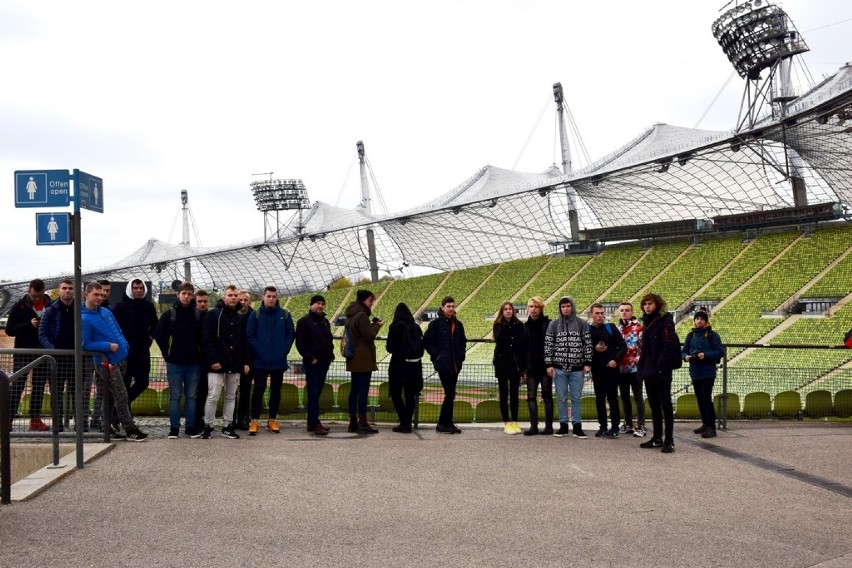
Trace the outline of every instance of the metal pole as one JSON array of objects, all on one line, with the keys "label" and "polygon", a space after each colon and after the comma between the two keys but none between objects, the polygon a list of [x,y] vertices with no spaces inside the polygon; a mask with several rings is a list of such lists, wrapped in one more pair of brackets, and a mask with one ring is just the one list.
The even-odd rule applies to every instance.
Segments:
[{"label": "metal pole", "polygon": [[727,430],[727,411],[728,389],[728,363],[726,346],[722,345],[723,353],[723,388],[721,402],[722,400],[721,417],[721,430]]},{"label": "metal pole", "polygon": [[85,400],[83,386],[84,381],[83,370],[82,329],[82,311],[83,293],[81,271],[81,215],[78,207],[76,207],[73,215],[74,279],[75,298],[74,303],[74,343],[75,347],[74,362],[75,392],[74,391],[75,409],[76,449],[76,466],[80,469],[84,468],[83,441],[83,426],[86,416],[83,407]]},{"label": "metal pole", "polygon": [[11,503],[11,493],[10,434],[9,411],[9,376],[0,369],[0,503],[7,504]]}]

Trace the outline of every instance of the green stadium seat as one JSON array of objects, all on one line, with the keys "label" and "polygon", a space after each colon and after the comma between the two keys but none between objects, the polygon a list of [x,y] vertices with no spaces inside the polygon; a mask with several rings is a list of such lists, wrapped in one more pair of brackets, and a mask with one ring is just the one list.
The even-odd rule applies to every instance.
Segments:
[{"label": "green stadium seat", "polygon": [[594,396],[585,396],[581,398],[581,416],[583,421],[598,421],[598,416],[596,404],[596,400]]},{"label": "green stadium seat", "polygon": [[697,399],[694,393],[681,395],[677,399],[675,416],[679,419],[700,419],[700,413],[698,407]]},{"label": "green stadium seat", "polygon": [[422,402],[419,403],[418,418],[419,423],[429,423],[436,424],[440,415],[441,405],[436,403]]},{"label": "green stadium seat", "polygon": [[852,416],[852,389],[844,389],[835,393],[834,402],[834,412],[839,417],[847,418]]},{"label": "green stadium seat", "polygon": [[392,400],[389,394],[389,381],[385,381],[380,383],[378,391],[378,404],[381,410],[393,413],[395,410]]},{"label": "green stadium seat", "polygon": [[[319,405],[320,413],[327,413],[334,405],[334,391],[331,384],[325,383],[319,397]],[[303,399],[307,402],[307,396]]]},{"label": "green stadium seat", "polygon": [[773,406],[773,414],[779,418],[799,418],[802,412],[801,395],[796,391],[786,391],[776,394]]},{"label": "green stadium seat", "polygon": [[817,390],[807,393],[805,400],[805,416],[812,418],[818,418],[828,416],[833,413],[832,394],[826,390]]},{"label": "green stadium seat", "polygon": [[281,397],[278,412],[278,414],[288,414],[293,412],[300,408],[299,395],[299,389],[293,383],[283,383],[281,390]]},{"label": "green stadium seat", "polygon": [[752,418],[756,419],[767,418],[771,412],[771,400],[769,394],[765,392],[754,392],[746,395],[743,402],[743,415],[747,418]]},{"label": "green stadium seat", "polygon": [[[23,396],[19,405],[18,414],[21,416],[29,417],[30,397],[31,397],[30,393]],[[51,404],[51,394],[44,394],[42,402],[41,416],[44,418],[48,417],[52,415]]]},{"label": "green stadium seat", "polygon": [[470,423],[474,421],[474,409],[470,402],[456,400],[458,401],[454,401],[453,413],[453,418],[454,422],[463,423]]},{"label": "green stadium seat", "polygon": [[347,381],[338,385],[336,396],[336,406],[348,413],[348,401],[349,395],[351,391],[351,382]]},{"label": "green stadium seat", "polygon": [[160,414],[161,407],[159,401],[159,394],[155,389],[148,387],[133,401],[130,406],[131,413],[135,416],[154,416]]},{"label": "green stadium seat", "polygon": [[[740,415],[740,403],[738,394],[729,392],[727,402],[727,418],[734,418]],[[720,394],[714,396],[714,407],[718,418],[721,418],[722,414],[722,395]]]},{"label": "green stadium seat", "polygon": [[477,423],[486,422],[502,422],[502,418],[499,407],[499,401],[491,399],[480,401],[475,408],[475,419]]}]

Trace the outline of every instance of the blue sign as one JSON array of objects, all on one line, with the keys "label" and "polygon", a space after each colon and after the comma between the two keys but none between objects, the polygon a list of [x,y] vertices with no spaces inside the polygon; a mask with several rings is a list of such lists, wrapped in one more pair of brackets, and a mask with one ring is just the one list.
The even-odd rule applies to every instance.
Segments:
[{"label": "blue sign", "polygon": [[75,179],[76,203],[77,209],[87,209],[95,212],[104,213],[103,200],[103,180],[100,178],[75,169],[74,172]]},{"label": "blue sign", "polygon": [[70,176],[67,170],[20,170],[15,172],[15,208],[42,207],[61,207],[68,206],[70,202]]},{"label": "blue sign", "polygon": [[36,245],[66,245],[71,244],[71,218],[70,213],[62,212],[56,212],[52,213],[36,213],[37,238]]}]

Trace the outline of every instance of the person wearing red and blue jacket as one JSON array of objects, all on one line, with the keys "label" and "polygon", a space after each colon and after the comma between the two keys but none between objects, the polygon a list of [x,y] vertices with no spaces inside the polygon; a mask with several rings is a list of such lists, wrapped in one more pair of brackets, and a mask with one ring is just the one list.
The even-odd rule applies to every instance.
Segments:
[{"label": "person wearing red and blue jacket", "polygon": [[719,334],[710,328],[708,312],[700,310],[694,313],[694,327],[686,336],[681,352],[683,360],[689,364],[689,370],[703,426],[693,431],[697,434],[701,434],[703,438],[712,438],[716,436],[716,416],[712,398],[712,394],[717,371],[717,365],[725,354]]},{"label": "person wearing red and blue jacket", "polygon": [[[637,367],[639,356],[639,341],[643,328],[642,323],[636,319],[632,303],[624,301],[618,306],[620,318],[617,326],[626,344],[627,350],[620,363],[619,388],[624,410],[625,418],[621,434],[632,434],[636,437],[642,437],[646,436],[645,425],[645,408],[642,382],[638,377]],[[635,401],[637,422],[634,429],[632,406],[630,398],[631,390]]]}]

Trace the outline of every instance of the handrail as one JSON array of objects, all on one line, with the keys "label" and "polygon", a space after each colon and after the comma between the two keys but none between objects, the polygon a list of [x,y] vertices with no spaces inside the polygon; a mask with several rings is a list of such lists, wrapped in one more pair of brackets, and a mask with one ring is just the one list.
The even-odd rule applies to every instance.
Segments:
[{"label": "handrail", "polygon": [[10,457],[11,453],[10,444],[10,431],[8,419],[9,409],[9,376],[0,369],[0,418],[0,460],[0,503],[8,505],[11,501],[11,470]]}]

